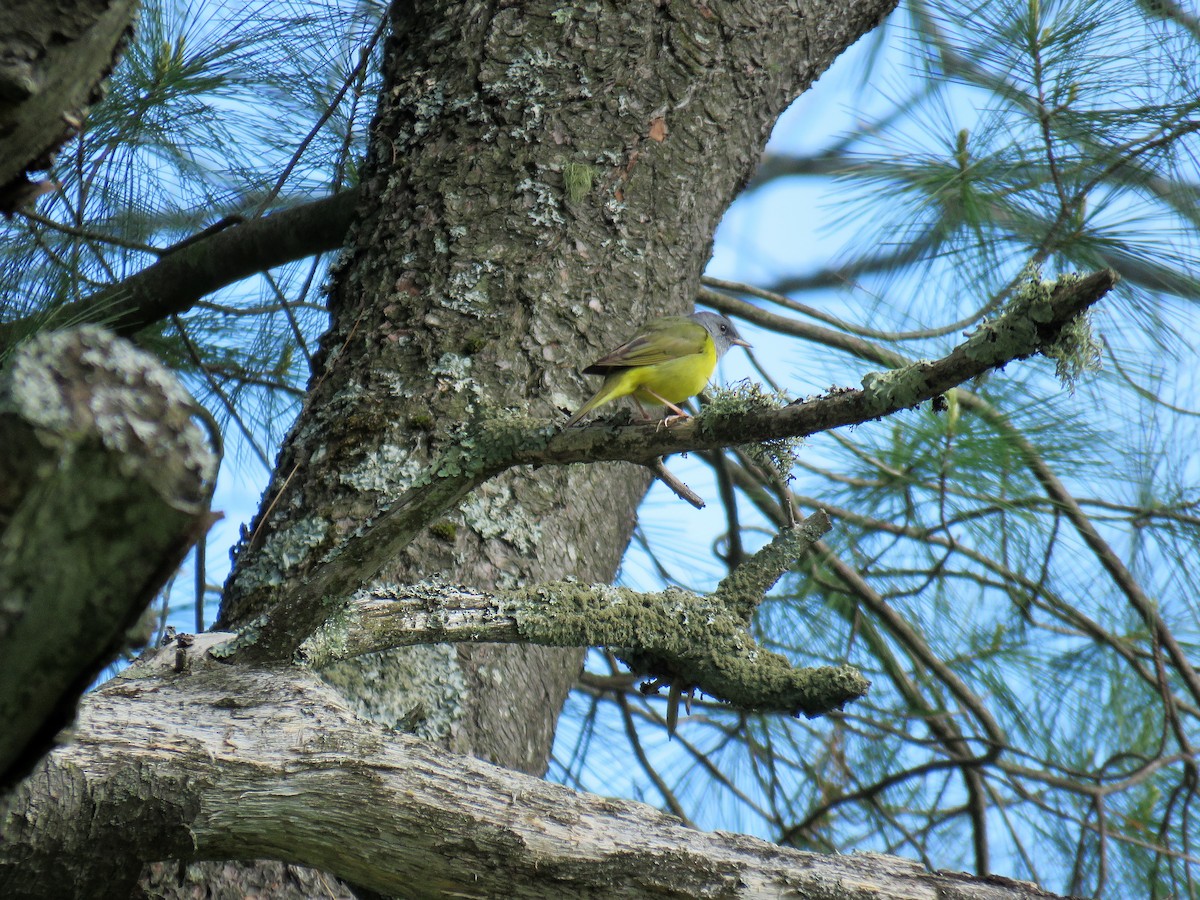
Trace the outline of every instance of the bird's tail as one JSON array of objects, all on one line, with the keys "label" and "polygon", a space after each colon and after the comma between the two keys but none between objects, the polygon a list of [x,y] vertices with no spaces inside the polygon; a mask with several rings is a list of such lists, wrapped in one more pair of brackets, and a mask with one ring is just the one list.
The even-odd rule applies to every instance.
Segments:
[{"label": "bird's tail", "polygon": [[613,379],[606,379],[597,392],[578,409],[568,420],[563,427],[564,430],[576,424],[586,415],[594,409],[620,396],[619,389],[619,382]]}]

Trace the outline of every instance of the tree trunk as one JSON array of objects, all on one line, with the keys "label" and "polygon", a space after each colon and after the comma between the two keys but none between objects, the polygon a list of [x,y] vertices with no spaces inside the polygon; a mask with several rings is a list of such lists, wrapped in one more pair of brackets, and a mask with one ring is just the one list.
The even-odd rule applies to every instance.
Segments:
[{"label": "tree trunk", "polygon": [[[386,509],[453,447],[484,456],[493,448],[473,444],[481,423],[577,407],[588,392],[578,368],[622,340],[644,318],[690,309],[720,216],[753,170],[777,115],[848,46],[892,8],[893,0],[823,2],[564,4],[465,4],[444,1],[396,5],[378,114],[373,125],[358,220],[331,281],[331,318],[304,408],[282,450],[260,514],[240,545],[219,625],[245,628]],[[611,580],[628,541],[649,478],[644,469],[620,463],[512,472],[485,483],[378,572],[364,571],[337,587],[343,597],[371,580],[400,583],[438,577],[480,587],[504,587],[572,576],[588,581]],[[325,675],[358,710],[437,744],[528,773],[543,773],[561,703],[580,667],[581,651],[493,645],[458,645],[395,651],[326,670]],[[177,827],[158,827],[160,813],[187,822],[194,809],[147,803],[137,826],[158,853],[100,835],[72,861],[72,883],[112,889],[115,871],[131,858],[196,857]],[[217,856],[270,855],[297,862],[330,863],[291,846],[215,844]],[[43,777],[30,790],[56,791]],[[70,826],[47,815],[44,828]],[[162,785],[145,783],[148,798]],[[122,806],[110,826],[132,810]],[[362,878],[353,866],[339,874]]]},{"label": "tree trunk", "polygon": [[[635,322],[691,308],[718,220],[756,164],[776,116],[849,44],[878,21],[891,3],[871,2],[698,5],[652,4],[581,8],[546,2],[502,8],[450,2],[397,5],[364,184],[361,215],[334,279],[330,300],[333,317],[304,411],[286,443],[261,514],[241,548],[219,625],[235,626],[260,613],[278,592],[386,507],[478,422],[521,412],[544,416],[578,405],[588,392],[577,369],[625,337]],[[610,581],[627,544],[649,475],[627,463],[509,473],[484,485],[377,576],[384,581],[410,582],[436,576],[487,589],[573,576],[588,581]],[[580,666],[580,653],[521,647],[464,646],[401,651],[327,673],[366,712],[457,750],[531,773],[544,772],[558,709]]]}]

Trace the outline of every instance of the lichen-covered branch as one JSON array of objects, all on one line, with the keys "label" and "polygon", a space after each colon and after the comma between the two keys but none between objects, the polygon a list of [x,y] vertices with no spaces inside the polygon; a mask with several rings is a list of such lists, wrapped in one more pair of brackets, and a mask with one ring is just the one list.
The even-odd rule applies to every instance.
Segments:
[{"label": "lichen-covered branch", "polygon": [[1050,284],[1033,280],[1003,314],[979,327],[947,355],[935,361],[921,360],[884,372],[867,373],[861,389],[843,389],[776,409],[752,408],[720,410],[668,428],[643,425],[614,427],[601,425],[569,429],[526,444],[517,454],[514,463],[553,465],[584,461],[623,460],[645,464],[668,454],[716,449],[732,445],[791,438],[870,421],[935,398],[954,387],[1011,362],[1042,353],[1054,358],[1061,372],[1066,351],[1060,342],[1060,335],[1119,281],[1117,273],[1107,269],[1082,277],[1064,277]]},{"label": "lichen-covered branch", "polygon": [[0,786],[28,770],[74,713],[76,699],[122,646],[124,635],[211,521],[208,504],[218,462],[202,429],[192,421],[195,404],[176,379],[154,357],[96,327],[44,335],[18,348],[0,378],[0,623]]},{"label": "lichen-covered branch", "polygon": [[350,594],[384,566],[412,538],[481,483],[503,471],[521,464],[548,465],[619,460],[648,464],[667,454],[790,438],[869,421],[934,398],[988,370],[1043,351],[1061,357],[1066,351],[1060,340],[1062,332],[1115,285],[1118,276],[1109,269],[1081,278],[1063,278],[1051,285],[1033,280],[1004,314],[983,325],[939,361],[922,360],[884,373],[868,373],[861,389],[845,389],[778,409],[730,404],[673,427],[640,426],[572,428],[564,431],[515,414],[498,415],[483,421],[441,456],[390,508],[296,582],[280,587],[278,604],[254,633],[247,632],[244,651],[250,659],[286,659],[325,621],[336,598]]},{"label": "lichen-covered branch", "polygon": [[747,629],[749,617],[767,590],[809,545],[830,529],[828,516],[819,511],[798,527],[783,532],[724,581],[712,596],[700,596],[675,588],[648,594],[614,586],[558,582],[511,590],[486,592],[431,581],[413,586],[380,586],[357,596],[327,620],[301,647],[298,658],[317,668],[354,656],[415,644],[449,642],[527,643],[564,647],[602,646],[614,649],[638,671],[666,682],[694,688],[744,709],[814,715],[827,712],[863,695],[870,684],[852,667],[794,668],[785,658],[759,647]]},{"label": "lichen-covered branch", "polygon": [[581,793],[472,758],[360,719],[313,673],[300,667],[252,669],[215,662],[205,653],[215,636],[201,635],[190,648],[167,647],[91,695],[79,719],[76,741],[53,752],[0,811],[0,895],[129,897],[141,862],[162,859],[274,858],[312,865],[377,893],[409,897],[731,897],[815,896],[865,900],[886,896],[935,896],[997,900],[1050,896],[1030,884],[929,871],[913,861],[873,854],[825,855],[789,850],[752,837],[696,830],[644,804]]}]

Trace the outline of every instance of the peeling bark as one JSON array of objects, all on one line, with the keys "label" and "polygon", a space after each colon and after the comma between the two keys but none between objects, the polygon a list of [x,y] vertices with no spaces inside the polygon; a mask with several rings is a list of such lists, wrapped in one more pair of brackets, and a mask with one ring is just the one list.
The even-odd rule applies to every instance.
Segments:
[{"label": "peeling bark", "polygon": [[[81,717],[76,744],[55,751],[0,821],[7,841],[0,851],[0,890],[7,897],[80,895],[66,859],[87,859],[107,876],[87,896],[127,898],[135,860],[148,860],[167,849],[182,859],[264,856],[308,862],[377,893],[410,898],[716,897],[743,898],[798,896],[872,900],[882,897],[939,897],[948,900],[1012,900],[1053,897],[1029,883],[928,871],[913,861],[873,854],[825,855],[789,850],[749,836],[695,831],[647,805],[585,794],[444,750],[361,719],[340,704],[335,693],[301,668],[249,669],[213,662],[203,651],[215,638],[205,635],[188,649],[169,647],[98,691]],[[32,800],[52,792],[59,801],[47,807]]]}]

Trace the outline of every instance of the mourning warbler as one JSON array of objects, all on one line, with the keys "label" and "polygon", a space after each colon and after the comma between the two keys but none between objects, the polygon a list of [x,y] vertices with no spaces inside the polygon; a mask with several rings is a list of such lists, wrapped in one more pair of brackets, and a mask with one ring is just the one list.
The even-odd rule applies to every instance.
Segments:
[{"label": "mourning warbler", "polygon": [[564,427],[570,427],[595,408],[618,398],[631,396],[641,409],[642,403],[664,405],[680,416],[687,415],[676,405],[702,391],[713,371],[717,361],[732,346],[752,346],[739,336],[733,324],[723,316],[710,312],[700,312],[687,316],[668,316],[649,321],[629,340],[583,370],[585,374],[603,375],[605,380],[596,393],[573,414]]}]

